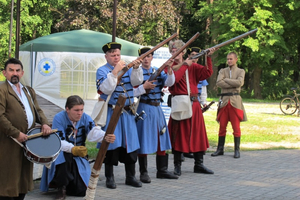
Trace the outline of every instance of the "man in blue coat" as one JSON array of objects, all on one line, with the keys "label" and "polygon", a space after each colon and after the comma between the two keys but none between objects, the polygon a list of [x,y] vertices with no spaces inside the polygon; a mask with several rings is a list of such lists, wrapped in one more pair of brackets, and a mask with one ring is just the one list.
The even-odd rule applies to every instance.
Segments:
[{"label": "man in blue coat", "polygon": [[[58,188],[58,192],[56,198],[57,200],[61,200],[65,199],[66,195],[79,196],[85,196],[86,191],[91,173],[90,166],[87,157],[87,149],[85,146],[86,139],[92,142],[102,142],[105,132],[98,126],[96,126],[90,116],[83,112],[84,106],[84,101],[79,96],[75,95],[67,98],[65,109],[54,116],[52,128],[57,129],[61,138],[61,151],[58,157],[51,165],[50,169],[44,167],[43,173],[40,186],[41,191],[45,192],[48,191],[49,186],[53,186]],[[105,137],[106,142],[114,142],[116,136],[110,134]]]},{"label": "man in blue coat", "polygon": [[[162,99],[162,89],[164,86],[168,87],[173,85],[175,81],[175,77],[172,69],[169,67],[167,75],[163,70],[161,73],[156,79],[155,81],[148,81],[151,75],[158,69],[150,65],[153,58],[153,52],[144,58],[141,65],[143,70],[144,83],[137,88],[135,95],[141,95],[139,100],[138,113],[145,112],[147,116],[144,120],[137,121],[137,125],[140,144],[139,155],[138,155],[140,170],[140,180],[145,183],[150,183],[151,181],[147,169],[147,154],[156,153],[156,163],[157,171],[156,178],[177,179],[179,177],[168,171],[168,155],[165,151],[172,148],[171,145],[169,133],[164,115],[161,107],[160,107]],[[140,56],[150,50],[152,48],[144,47],[138,50]],[[145,89],[149,90],[147,93]]]},{"label": "man in blue coat", "polygon": [[142,81],[142,69],[139,67],[140,61],[138,60],[133,61],[133,67],[128,70],[123,74],[122,70],[125,66],[125,62],[121,60],[121,44],[114,42],[109,42],[102,47],[103,52],[105,52],[106,64],[98,68],[96,75],[97,90],[100,95],[100,99],[105,100],[105,102],[110,94],[111,96],[108,102],[107,117],[106,125],[102,129],[106,130],[112,115],[114,107],[116,104],[120,94],[124,95],[127,98],[124,106],[123,113],[121,114],[115,129],[116,139],[114,143],[109,145],[104,162],[105,166],[106,186],[108,188],[115,189],[116,185],[113,172],[113,165],[117,166],[119,162],[124,163],[125,167],[126,177],[125,184],[135,187],[142,187],[142,183],[135,178],[135,164],[137,160],[137,150],[140,148],[135,120],[135,114],[133,108],[134,97],[133,90],[133,82],[139,85]]}]

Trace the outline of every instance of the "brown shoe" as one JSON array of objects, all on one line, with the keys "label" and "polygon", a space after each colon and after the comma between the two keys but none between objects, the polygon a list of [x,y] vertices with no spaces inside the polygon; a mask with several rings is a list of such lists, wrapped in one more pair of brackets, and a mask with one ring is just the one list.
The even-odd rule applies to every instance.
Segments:
[{"label": "brown shoe", "polygon": [[66,186],[62,186],[61,188],[58,188],[58,190],[57,194],[55,198],[55,200],[65,200],[66,196]]}]

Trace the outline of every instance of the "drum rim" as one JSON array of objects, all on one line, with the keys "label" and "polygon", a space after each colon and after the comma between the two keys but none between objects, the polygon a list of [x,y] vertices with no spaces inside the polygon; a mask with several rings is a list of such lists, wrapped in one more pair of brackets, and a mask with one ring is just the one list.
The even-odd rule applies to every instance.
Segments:
[{"label": "drum rim", "polygon": [[[59,146],[58,151],[54,154],[50,156],[40,156],[35,153],[29,149],[25,141],[24,150],[24,154],[26,158],[30,161],[38,164],[41,163],[45,164],[50,163],[55,161],[61,151],[61,142],[60,143],[59,141]],[[27,151],[28,152],[32,155],[39,159],[46,159],[51,158],[51,161],[49,162],[39,162],[32,159],[29,159],[29,155],[27,155]],[[41,131],[41,128],[39,127],[35,127],[31,129],[25,134],[30,135],[28,134],[35,130],[38,129]],[[57,138],[61,141],[59,136],[58,135],[56,132],[55,133],[51,133],[51,134],[55,134]]]}]

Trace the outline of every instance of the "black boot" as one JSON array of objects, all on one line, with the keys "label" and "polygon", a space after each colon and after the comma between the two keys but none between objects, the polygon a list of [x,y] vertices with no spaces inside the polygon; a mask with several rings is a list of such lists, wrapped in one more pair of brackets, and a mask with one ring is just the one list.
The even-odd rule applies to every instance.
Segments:
[{"label": "black boot", "polygon": [[125,184],[128,185],[130,185],[134,187],[142,187],[142,183],[138,180],[136,179],[135,174],[135,164],[125,164],[126,178]]},{"label": "black boot", "polygon": [[234,158],[240,158],[240,151],[239,153],[240,147],[240,137],[234,137],[234,147],[235,145],[234,154]]},{"label": "black boot", "polygon": [[106,187],[108,188],[115,189],[116,187],[115,181],[114,178],[113,169],[113,165],[109,165],[105,164],[105,171],[106,183]]},{"label": "black boot", "polygon": [[163,156],[159,155],[156,155],[156,162],[157,172],[156,176],[157,178],[174,179],[178,179],[178,177],[179,176],[175,175],[167,170],[168,168],[168,154],[167,154]]},{"label": "black boot", "polygon": [[181,155],[181,162],[184,162],[185,160],[185,158],[182,152]]},{"label": "black boot", "polygon": [[225,136],[219,136],[218,146],[216,152],[212,153],[211,156],[215,156],[224,155],[224,148],[225,140]]},{"label": "black boot", "polygon": [[66,186],[61,186],[63,187],[58,188],[58,191],[56,195],[55,200],[65,200],[66,196]]},{"label": "black boot", "polygon": [[194,157],[193,153],[183,153],[184,157],[190,158],[194,158]]},{"label": "black boot", "polygon": [[181,174],[181,161],[182,163],[181,159],[182,153],[177,151],[174,151],[174,174],[178,176],[182,175]]},{"label": "black boot", "polygon": [[215,173],[211,170],[207,168],[203,165],[203,152],[198,152],[194,153],[194,158],[195,162],[194,165],[195,163],[194,168],[194,173],[200,173],[209,174],[213,174]]},{"label": "black boot", "polygon": [[151,181],[151,180],[148,174],[147,167],[147,156],[143,157],[138,157],[139,163],[140,177],[140,181],[144,183],[150,183]]}]

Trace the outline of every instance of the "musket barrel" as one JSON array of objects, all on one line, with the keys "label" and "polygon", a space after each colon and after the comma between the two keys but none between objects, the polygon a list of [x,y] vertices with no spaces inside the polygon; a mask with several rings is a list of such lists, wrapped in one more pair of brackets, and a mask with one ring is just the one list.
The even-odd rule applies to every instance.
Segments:
[{"label": "musket barrel", "polygon": [[[137,58],[137,59],[141,59],[141,60],[145,58],[145,57],[153,52],[164,45],[165,44],[176,37],[177,37],[177,35],[179,34],[175,33],[173,35],[161,42],[151,49]],[[119,70],[118,77],[118,83],[119,83],[123,75],[133,66],[133,62],[130,62],[129,64],[120,71]]]},{"label": "musket barrel", "polygon": [[167,66],[166,64],[169,60],[174,59],[183,51],[193,42],[199,37],[200,33],[198,31],[194,36],[187,41],[184,45],[169,58],[156,72],[157,73],[152,74],[149,79],[149,81],[154,80],[156,79],[165,68]]},{"label": "musket barrel", "polygon": [[[210,48],[220,48],[224,46],[234,42],[243,38],[257,31],[257,27],[256,29],[254,29],[250,31],[240,35],[224,42],[216,45]],[[192,57],[191,58],[191,59],[195,59],[199,57],[204,55],[210,51],[207,49],[202,51],[196,55]]]}]

